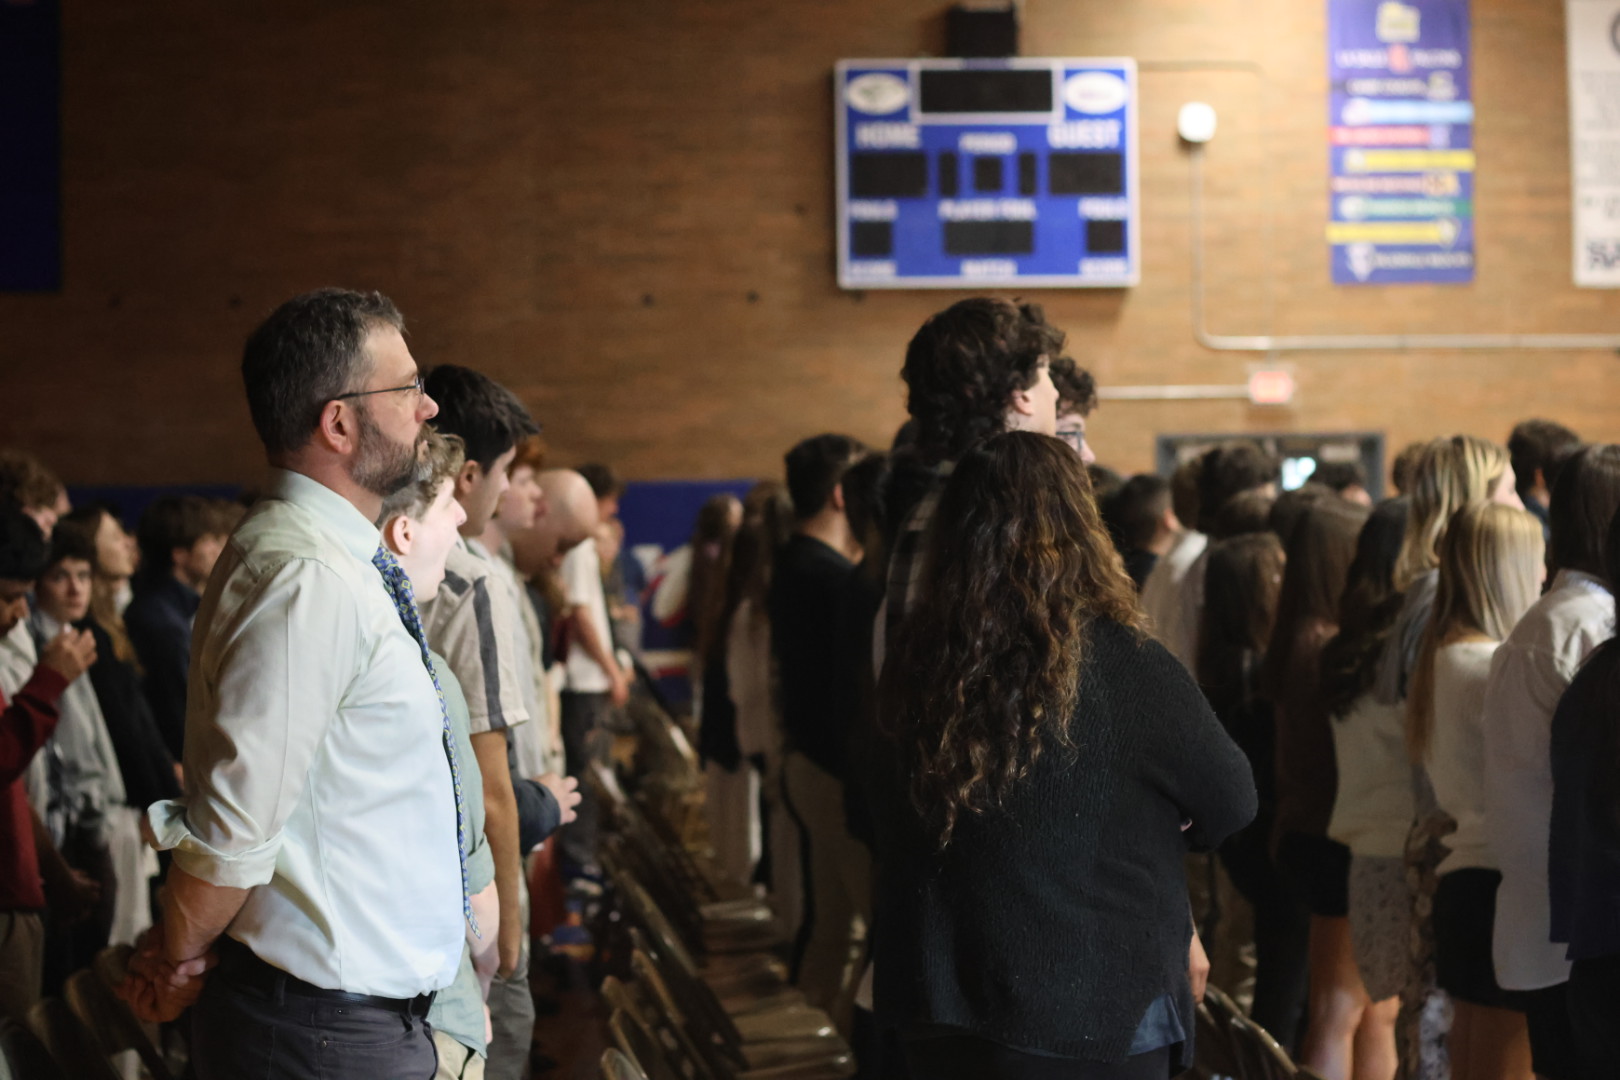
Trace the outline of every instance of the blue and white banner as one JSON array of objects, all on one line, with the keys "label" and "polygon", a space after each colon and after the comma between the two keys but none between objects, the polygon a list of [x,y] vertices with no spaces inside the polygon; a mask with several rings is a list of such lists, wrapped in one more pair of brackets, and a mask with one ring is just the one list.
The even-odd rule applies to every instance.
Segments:
[{"label": "blue and white banner", "polygon": [[1329,0],[1330,148],[1330,221],[1327,229],[1334,284],[1468,283],[1474,279],[1474,157],[1468,0]]}]

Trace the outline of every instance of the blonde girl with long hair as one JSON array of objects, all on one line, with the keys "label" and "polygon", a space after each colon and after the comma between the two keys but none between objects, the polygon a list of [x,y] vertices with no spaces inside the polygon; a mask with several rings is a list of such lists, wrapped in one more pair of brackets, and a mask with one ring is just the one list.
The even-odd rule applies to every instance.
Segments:
[{"label": "blonde girl with long hair", "polygon": [[[1381,660],[1373,690],[1378,703],[1401,708],[1409,695],[1409,684],[1437,593],[1441,545],[1447,526],[1458,509],[1476,502],[1495,502],[1522,510],[1509,454],[1503,447],[1476,436],[1458,435],[1432,440],[1418,457],[1411,478],[1412,509],[1395,572],[1395,586],[1406,596]],[[1441,1080],[1449,1074],[1440,1030],[1430,1030],[1437,1012],[1424,1006],[1434,993],[1432,928],[1425,917],[1411,925],[1408,986],[1403,996],[1402,1020],[1405,1073],[1414,1080]],[[1427,776],[1419,768],[1414,779],[1416,818],[1408,838],[1404,868],[1392,862],[1382,871],[1389,876],[1385,891],[1393,897],[1411,888],[1416,893],[1409,897],[1412,912],[1423,911],[1437,886],[1434,869],[1445,852],[1441,839],[1452,829],[1451,819],[1436,807]]]},{"label": "blonde girl with long hair", "polygon": [[1523,509],[1507,449],[1486,439],[1464,434],[1432,440],[1420,455],[1412,480],[1413,511],[1396,568],[1396,587],[1405,592],[1419,576],[1438,567],[1440,543],[1448,522],[1459,509],[1472,503],[1488,501]]},{"label": "blonde girl with long hair", "polygon": [[1454,999],[1454,1019],[1448,1041],[1454,1080],[1527,1080],[1532,1075],[1528,1030],[1524,1014],[1511,1009],[1495,977],[1491,954],[1495,899],[1501,876],[1485,830],[1483,711],[1492,656],[1526,610],[1536,601],[1546,576],[1541,524],[1528,512],[1499,504],[1475,503],[1458,510],[1447,527],[1440,548],[1439,578],[1434,609],[1422,641],[1407,704],[1407,746],[1413,762],[1427,770],[1439,808],[1457,823],[1445,842],[1449,852],[1438,866],[1433,915],[1437,983]]}]

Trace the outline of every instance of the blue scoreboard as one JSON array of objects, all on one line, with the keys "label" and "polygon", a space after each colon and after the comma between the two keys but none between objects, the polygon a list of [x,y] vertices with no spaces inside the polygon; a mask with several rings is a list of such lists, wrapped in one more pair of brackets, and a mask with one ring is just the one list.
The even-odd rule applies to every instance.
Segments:
[{"label": "blue scoreboard", "polygon": [[842,288],[1123,287],[1139,282],[1136,66],[1132,59],[1015,58],[1003,60],[845,60],[836,65],[835,86],[838,280]]}]

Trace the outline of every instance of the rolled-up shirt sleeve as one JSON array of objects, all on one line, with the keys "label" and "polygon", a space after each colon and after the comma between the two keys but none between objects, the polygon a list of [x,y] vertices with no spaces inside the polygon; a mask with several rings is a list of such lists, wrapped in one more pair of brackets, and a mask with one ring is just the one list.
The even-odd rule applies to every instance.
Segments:
[{"label": "rolled-up shirt sleeve", "polygon": [[[237,566],[205,633],[198,635],[188,715],[185,761],[186,794],[179,800],[155,803],[147,812],[154,846],[172,852],[176,864],[187,873],[218,886],[249,888],[272,881],[284,825],[298,804],[313,762],[355,671],[360,638],[359,613],[347,584],[321,561],[295,558],[257,580]],[[321,642],[320,664],[309,664],[311,642]]]}]

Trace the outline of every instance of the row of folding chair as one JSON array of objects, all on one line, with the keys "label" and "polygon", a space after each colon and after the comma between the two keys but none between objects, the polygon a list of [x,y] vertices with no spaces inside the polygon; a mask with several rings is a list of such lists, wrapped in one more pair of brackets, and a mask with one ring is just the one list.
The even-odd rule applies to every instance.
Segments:
[{"label": "row of folding chair", "polygon": [[700,849],[708,847],[708,825],[704,814],[705,786],[700,760],[685,731],[659,699],[647,695],[634,697],[629,712],[638,740],[634,761],[639,795],[645,804],[656,827],[669,838],[684,847]]},{"label": "row of folding chair", "polygon": [[831,1022],[823,1012],[807,1007],[802,993],[788,983],[786,966],[772,951],[718,953],[700,959],[691,951],[639,880],[612,857],[610,849],[603,858],[620,914],[629,925],[630,947],[644,954],[657,965],[661,981],[671,986],[676,996],[700,1014],[703,1020],[733,1045],[757,1037],[825,1036],[831,1029]]},{"label": "row of folding chair", "polygon": [[638,725],[643,740],[629,777],[635,797],[627,795],[617,773],[605,765],[593,767],[586,778],[602,808],[603,832],[600,856],[608,887],[607,918],[618,920],[612,954],[630,959],[602,987],[613,1013],[610,1026],[617,1049],[649,1080],[832,1080],[854,1074],[854,1056],[826,1013],[810,1006],[791,983],[778,952],[784,945],[774,908],[749,887],[717,878],[690,829],[670,815],[684,813],[685,803],[669,796],[693,788],[701,801],[701,773],[680,728],[667,717],[643,716]]},{"label": "row of folding chair", "polygon": [[740,1044],[709,1025],[699,1005],[684,998],[679,1001],[652,958],[638,948],[632,956],[633,980],[628,984],[611,975],[604,980],[601,992],[610,1009],[609,1030],[615,1047],[629,1059],[648,1080],[842,1080],[855,1072],[854,1056],[821,1015],[820,1023],[811,1018],[783,1023],[780,1014],[745,1014],[732,1019],[748,1030]]},{"label": "row of folding chair", "polygon": [[777,914],[768,901],[755,895],[721,897],[687,851],[652,829],[640,807],[625,795],[612,771],[595,765],[586,776],[602,808],[604,823],[603,860],[613,861],[636,877],[675,928],[688,949],[698,955],[761,951],[784,945]]},{"label": "row of folding chair", "polygon": [[151,1080],[172,1080],[172,1073],[157,1048],[154,1029],[148,1030],[112,990],[122,980],[131,950],[126,946],[103,950],[92,969],[79,970],[66,981],[63,1000],[48,997],[31,1008],[23,1025],[9,1020],[0,1026],[0,1080],[120,1080],[132,1071]]},{"label": "row of folding chair", "polygon": [[[853,1055],[825,1012],[807,1005],[802,994],[788,983],[786,966],[771,950],[705,949],[716,935],[687,936],[645,884],[625,852],[631,847],[620,834],[605,836],[601,856],[614,912],[627,929],[629,971],[640,1000],[615,997],[624,985],[611,977],[604,991],[615,1010],[627,1013],[619,1026],[633,1032],[635,1019],[664,1034],[664,1051],[677,1056],[667,1064],[676,1071],[676,1080],[721,1080],[791,1067],[794,1075],[837,1077],[853,1072]],[[621,1047],[655,1080],[660,1080],[658,1059],[650,1063],[632,1047]],[[628,1041],[626,1031],[619,1032],[619,1042]]]}]

